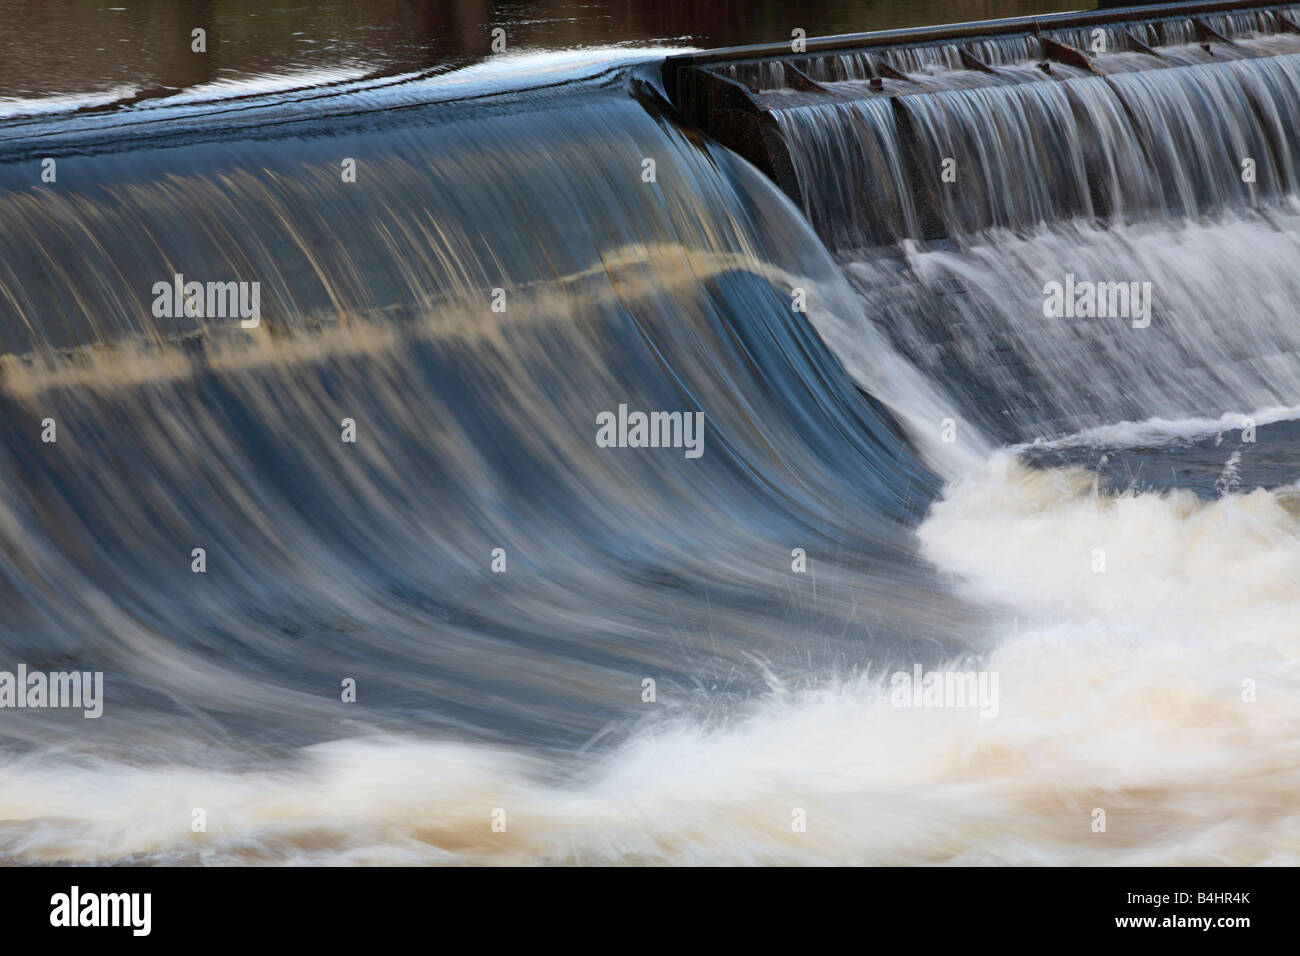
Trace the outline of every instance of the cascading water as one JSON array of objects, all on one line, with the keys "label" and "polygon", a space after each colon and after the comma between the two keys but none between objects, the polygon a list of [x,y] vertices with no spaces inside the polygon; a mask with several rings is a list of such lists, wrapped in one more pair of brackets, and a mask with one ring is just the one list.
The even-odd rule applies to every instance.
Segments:
[{"label": "cascading water", "polygon": [[[933,56],[914,96],[866,98],[865,74],[808,71],[840,91],[829,106],[772,92],[800,183],[804,214],[743,160],[675,125],[649,88],[650,63],[607,64],[557,86],[443,102],[451,78],[408,77],[154,105],[121,113],[9,119],[0,153],[0,606],[0,650],[33,669],[104,671],[104,714],[7,710],[0,782],[0,854],[6,861],[900,863],[1295,862],[1300,771],[1296,675],[1300,465],[1285,409],[1300,402],[1295,328],[1300,53],[1266,37],[1267,55],[1209,63],[1191,47],[1159,68],[1043,73],[1011,44],[981,50],[1001,80]],[[261,322],[153,314],[154,287],[175,277],[261,281]],[[985,710],[895,707],[889,674],[918,666],[998,674],[999,699]],[[599,447],[597,416],[620,408],[703,413],[702,450]],[[1044,317],[1045,283],[1149,281],[1151,318]],[[1143,470],[1214,469],[1207,494],[1199,473],[1151,487]],[[58,188],[33,182],[42,155],[61,155]],[[1138,487],[1118,491],[1102,451],[1125,463]],[[191,833],[190,807],[207,809],[208,833]],[[1088,827],[1096,806],[1111,814],[1104,838]],[[496,807],[510,813],[507,833],[489,827]],[[1261,440],[1235,440],[1252,414]],[[1243,704],[1243,678],[1263,689]]]},{"label": "cascading water", "polygon": [[[905,356],[946,387],[958,405],[952,411],[1002,440],[1026,441],[1126,419],[1195,416],[1295,404],[1300,338],[1290,307],[1300,293],[1296,269],[1297,106],[1300,102],[1300,42],[1295,53],[1224,62],[788,108],[774,113],[789,143],[807,214],[834,250],[872,317]],[[1133,328],[1128,316],[1045,318],[1044,287],[1071,277],[1083,282],[1148,282],[1153,292],[1148,326]],[[956,180],[941,179],[946,160]]]}]

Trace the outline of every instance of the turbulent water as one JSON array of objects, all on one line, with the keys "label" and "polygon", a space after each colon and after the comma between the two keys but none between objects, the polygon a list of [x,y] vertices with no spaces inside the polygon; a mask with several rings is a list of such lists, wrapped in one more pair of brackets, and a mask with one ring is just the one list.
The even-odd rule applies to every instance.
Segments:
[{"label": "turbulent water", "polygon": [[[0,857],[9,862],[684,863],[1294,863],[1300,856],[1300,441],[1300,327],[1292,320],[1300,282],[1300,47],[1244,21],[1215,27],[1241,39],[1215,61],[1187,36],[1147,35],[1171,54],[1155,65],[1119,49],[1096,76],[1062,67],[1049,77],[1010,44],[994,81],[938,54],[897,63],[932,78],[892,103],[843,66],[822,72],[835,103],[769,92],[799,176],[802,210],[741,158],[676,123],[655,89],[655,59],[531,60],[524,69],[219,91],[99,113],[10,117],[0,147],[0,669],[103,671],[103,716],[53,709],[0,709]],[[996,710],[897,707],[889,675],[918,667],[998,674]],[[262,320],[154,317],[154,283],[259,280]],[[703,412],[702,451],[599,446],[597,416],[619,409]],[[1151,283],[1150,319],[1045,317],[1044,284],[1065,279]],[[953,156],[957,181],[923,178]],[[57,181],[41,182],[42,158],[57,158]],[[517,88],[540,69],[553,83]]]}]

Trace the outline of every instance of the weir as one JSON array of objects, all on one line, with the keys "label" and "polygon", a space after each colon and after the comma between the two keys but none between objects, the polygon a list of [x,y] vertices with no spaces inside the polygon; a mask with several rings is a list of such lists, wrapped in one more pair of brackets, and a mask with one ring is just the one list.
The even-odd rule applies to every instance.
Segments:
[{"label": "weir", "polygon": [[[685,120],[746,157],[794,200],[838,262],[871,320],[906,359],[944,387],[964,416],[1004,443],[1030,440],[1120,420],[1291,404],[1300,336],[1295,331],[1296,196],[1300,194],[1300,5],[1207,2],[965,24],[807,40],[795,54],[789,43],[711,51],[671,58],[665,67],[666,87]],[[1055,308],[1046,290],[1069,287],[1072,275],[1081,288],[1152,289],[1138,313]]]},{"label": "weir", "polygon": [[[1203,66],[1226,68],[1236,61],[1300,54],[1300,5],[1208,0],[824,37],[706,51],[669,57],[664,64],[665,89],[684,120],[751,161],[807,212],[825,239],[834,239],[802,163],[792,132],[810,116],[839,114],[845,127],[874,127],[875,146],[892,168],[885,191],[901,183],[912,205],[904,231],[919,238],[937,239],[949,234],[938,194],[941,172],[928,150],[925,100],[955,92],[1030,86],[1022,100],[1051,98],[1083,77],[1115,87],[1117,78],[1129,73]],[[897,207],[901,196],[875,195],[866,198]],[[857,241],[883,241],[893,236],[856,236]],[[1265,125],[1270,119],[1266,103],[1257,105]],[[973,107],[992,123],[983,103]],[[1066,102],[1078,114],[1077,95]],[[891,143],[880,142],[884,126]]]},{"label": "weir", "polygon": [[[0,664],[20,674],[11,708],[0,676],[0,863],[793,863],[1270,864],[1300,861],[1296,741],[1300,736],[1300,502],[1300,38],[1296,8],[1203,4],[898,33],[672,59],[668,90],[694,128],[682,128],[645,81],[662,54],[621,49],[581,64],[508,56],[462,75],[367,77],[282,90],[194,90],[104,110],[0,117]],[[1101,841],[1081,813],[1102,789],[1135,808]],[[35,673],[61,687],[82,675],[80,711],[26,687]],[[790,809],[809,809],[807,830],[791,841]],[[191,827],[196,806],[219,823],[204,837]],[[509,810],[509,833],[489,828],[494,806]]]}]

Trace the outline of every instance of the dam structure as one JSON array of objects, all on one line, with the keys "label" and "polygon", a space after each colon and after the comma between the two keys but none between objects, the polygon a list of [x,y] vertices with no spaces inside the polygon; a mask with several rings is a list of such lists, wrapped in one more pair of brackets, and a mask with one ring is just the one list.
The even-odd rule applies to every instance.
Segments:
[{"label": "dam structure", "polygon": [[[894,270],[899,243],[937,254],[917,260],[943,263],[945,250],[1001,259],[1040,234],[1038,248],[1062,262],[1058,282],[1086,253],[1109,280],[1129,279],[1122,269],[1106,266],[1101,245],[1166,224],[1229,217],[1265,223],[1289,208],[1296,189],[1295,56],[1300,50],[1300,17],[1295,6],[1210,2],[1090,12],[806,40],[796,55],[786,43],[670,56],[664,66],[666,88],[685,119],[753,161],[799,206],[829,248],[852,261],[844,271],[883,312],[880,324],[911,360],[945,375],[979,411],[980,423],[1005,439],[1038,437],[1033,429],[1098,424],[1097,401],[1127,418],[1175,407],[1165,397],[1185,388],[1214,389],[1220,352],[1212,348],[1190,368],[1183,363],[1201,342],[1180,344],[1167,367],[1150,348],[1125,348],[1125,330],[1089,321],[1084,343],[1079,328],[1034,329],[1032,343],[962,276]],[[1262,316],[1215,337],[1218,346],[1272,360],[1291,333]],[[1095,390],[1085,355],[1103,361],[1124,386],[1069,407],[1079,393]],[[1000,375],[1014,380],[1016,395],[989,394],[987,377],[967,356],[995,356]],[[1160,284],[1164,308],[1193,293],[1183,281]],[[1276,393],[1275,366],[1251,387],[1236,383],[1260,398]],[[1090,248],[1062,249],[1062,233],[1091,235]],[[1067,374],[1051,351],[1078,368]]]},{"label": "dam structure", "polygon": [[[94,706],[58,707],[0,681],[0,863],[1177,865],[1299,863],[1300,632],[1300,5],[1193,2],[826,37],[782,34],[757,47],[533,50],[435,66],[121,90],[92,99],[0,100],[0,674],[87,675]],[[980,689],[980,708],[927,704],[922,680],[933,673]],[[1092,808],[1106,808],[1109,831],[1090,829]]]}]

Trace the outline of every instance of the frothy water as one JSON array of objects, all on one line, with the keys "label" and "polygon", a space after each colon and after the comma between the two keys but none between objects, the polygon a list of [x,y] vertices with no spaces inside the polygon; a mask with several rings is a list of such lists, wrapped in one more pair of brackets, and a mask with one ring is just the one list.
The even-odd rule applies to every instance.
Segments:
[{"label": "frothy water", "polygon": [[[555,781],[555,763],[518,751],[403,739],[356,739],[308,747],[289,769],[232,774],[187,765],[154,770],[92,765],[73,770],[32,759],[11,764],[3,796],[8,815],[78,820],[77,826],[41,827],[11,844],[27,859],[114,858],[125,853],[167,862],[428,863],[914,864],[919,863],[1119,864],[1294,863],[1298,850],[1295,792],[1300,783],[1295,676],[1299,499],[1260,491],[1207,504],[1185,494],[1108,497],[1083,472],[1039,472],[999,456],[983,474],[963,479],[920,531],[925,553],[1013,618],[982,666],[999,673],[1003,690],[997,719],[956,711],[910,711],[893,707],[877,673],[794,687],[774,680],[770,693],[724,722],[672,719]],[[179,840],[167,821],[191,805],[204,806],[217,825],[201,840]],[[509,807],[510,829],[495,835],[482,825],[482,808]],[[1106,546],[1114,563],[1099,580],[1086,565],[1096,545]],[[1109,811],[1104,842],[1087,825],[1094,806]],[[1243,674],[1258,683],[1259,699],[1244,707],[1239,694]],[[807,833],[790,831],[792,806],[808,813]]]},{"label": "frothy water", "polygon": [[[642,66],[585,67],[556,89],[514,90],[449,104],[437,77],[347,81],[327,90],[194,101],[135,114],[17,121],[0,152],[0,428],[0,666],[104,671],[104,717],[48,710],[1,711],[0,856],[12,862],[781,864],[785,863],[1284,864],[1300,859],[1300,740],[1297,419],[1297,176],[1300,58],[1270,37],[1265,57],[1181,60],[1084,76],[969,86],[957,75],[895,102],[861,98],[861,76],[825,76],[845,102],[777,110],[801,179],[802,211],[742,160],[673,123]],[[262,324],[150,314],[151,287],[175,275],[262,282]],[[705,453],[597,446],[596,415],[620,407],[703,412]],[[915,668],[998,674],[997,711],[898,706],[890,675]],[[1151,283],[1151,319],[1046,316],[1044,285],[1065,280]],[[1175,477],[1159,483],[1117,483],[1100,458],[1127,453]],[[958,149],[957,182],[917,183],[917,158]],[[58,188],[31,183],[32,159],[51,141],[65,148]],[[1254,183],[1240,180],[1242,151],[1259,160]],[[358,181],[341,183],[339,162],[358,157]],[[934,57],[927,75],[964,72]]]}]

